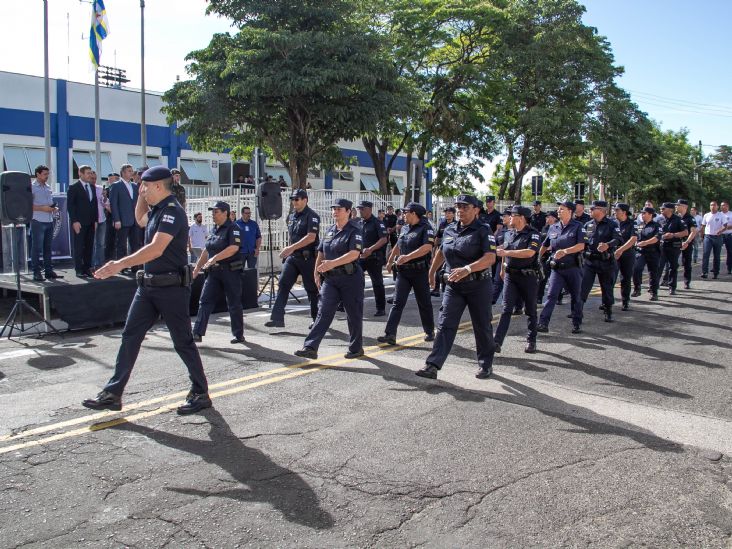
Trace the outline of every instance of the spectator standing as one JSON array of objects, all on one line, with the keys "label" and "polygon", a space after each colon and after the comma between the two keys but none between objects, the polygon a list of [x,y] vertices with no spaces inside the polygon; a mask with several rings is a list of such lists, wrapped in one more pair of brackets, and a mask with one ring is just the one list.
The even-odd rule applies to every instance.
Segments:
[{"label": "spectator standing", "polygon": [[698,228],[696,236],[693,242],[693,262],[695,265],[698,261],[698,254],[700,245],[703,243],[703,236],[700,229],[702,224],[703,218],[698,212],[697,207],[691,207],[691,214],[694,218],[696,223],[696,227]]},{"label": "spectator standing", "polygon": [[50,173],[49,167],[40,164],[35,170],[35,179],[32,185],[33,209],[33,215],[30,228],[32,240],[31,251],[31,264],[34,281],[43,281],[44,277],[41,274],[41,268],[38,256],[43,255],[43,266],[45,271],[45,279],[63,278],[53,271],[52,262],[53,216],[58,210],[53,199],[51,187],[47,184]]},{"label": "spectator standing", "polygon": [[236,221],[236,224],[239,228],[241,243],[240,253],[244,268],[256,268],[262,240],[261,232],[257,222],[251,219],[251,209],[245,205],[241,210],[241,218]]},{"label": "spectator standing", "polygon": [[207,227],[202,224],[203,217],[201,212],[194,214],[194,222],[189,229],[189,239],[188,246],[190,253],[192,263],[196,263],[200,257],[206,244],[209,234]]},{"label": "spectator standing", "polygon": [[723,241],[723,234],[726,229],[726,215],[718,210],[718,205],[716,201],[710,202],[710,212],[704,215],[702,223],[702,231],[704,235],[704,243],[702,267],[702,278],[708,278],[709,266],[709,258],[713,253],[713,264],[712,268],[713,278],[717,279],[720,269],[720,263],[721,249]]},{"label": "spectator standing", "polygon": [[136,172],[130,164],[123,164],[120,169],[120,180],[111,185],[109,192],[111,219],[113,224],[115,248],[114,258],[118,260],[137,251],[141,242],[138,238],[138,230],[135,218],[135,208],[138,200],[139,188],[133,181]]},{"label": "spectator standing", "polygon": [[72,228],[73,254],[76,276],[82,278],[89,278],[93,277],[91,270],[94,241],[94,233],[98,219],[97,200],[94,189],[90,182],[92,170],[90,166],[82,165],[79,169],[79,179],[69,187],[67,194],[67,207]]},{"label": "spectator standing", "polygon": [[97,185],[97,174],[92,171],[92,183],[97,201],[97,225],[95,231],[95,239],[92,265],[95,270],[105,264],[108,259],[112,259],[106,257],[105,248],[107,232],[107,214],[110,209],[110,202],[105,196],[104,190],[101,185]]},{"label": "spectator standing", "polygon": [[[181,182],[181,174],[180,170],[176,169],[171,169],[172,179],[172,188],[173,194],[185,211],[186,199],[186,191]],[[148,168],[141,169],[141,173]]]}]

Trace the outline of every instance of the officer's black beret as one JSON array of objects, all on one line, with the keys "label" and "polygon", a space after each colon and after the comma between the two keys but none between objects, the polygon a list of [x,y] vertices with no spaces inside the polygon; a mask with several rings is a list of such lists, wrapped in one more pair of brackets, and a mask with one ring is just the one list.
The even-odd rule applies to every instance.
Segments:
[{"label": "officer's black beret", "polygon": [[607,201],[602,200],[592,201],[591,209],[598,208],[607,208],[608,205]]},{"label": "officer's black beret", "polygon": [[576,205],[583,205],[584,207],[584,200],[580,199],[578,199],[574,201],[575,206]]},{"label": "officer's black beret", "polygon": [[420,204],[416,202],[410,202],[404,207],[403,212],[410,212],[414,213],[420,217],[424,216],[426,213],[426,208]]},{"label": "officer's black beret", "polygon": [[222,201],[217,201],[214,205],[213,207],[209,207],[208,210],[211,211],[216,209],[229,212],[231,211],[230,205],[226,202]]},{"label": "officer's black beret", "polygon": [[482,202],[474,196],[466,194],[461,194],[456,198],[455,203],[458,204],[468,204],[479,208],[482,206]]},{"label": "officer's black beret", "polygon": [[290,196],[290,200],[297,199],[307,199],[308,197],[307,192],[303,189],[296,189],[294,190],[293,190]]},{"label": "officer's black beret", "polygon": [[171,171],[163,166],[155,166],[145,170],[141,177],[142,181],[148,181],[153,182],[171,178],[172,176]]},{"label": "officer's black beret", "polygon": [[506,207],[502,213],[502,215],[511,215],[512,213],[512,209],[511,207]]},{"label": "officer's black beret", "polygon": [[444,212],[449,212],[456,213],[456,209],[453,207],[448,207],[446,208],[445,208]]},{"label": "officer's black beret", "polygon": [[357,207],[358,208],[373,208],[373,203],[369,201],[363,200],[365,201],[361,201]]},{"label": "officer's black beret", "polygon": [[676,204],[674,203],[669,202],[665,202],[662,204],[662,208],[665,209],[675,209]]},{"label": "officer's black beret", "polygon": [[538,206],[542,205],[542,202],[539,200],[535,200],[533,203],[534,206]]},{"label": "officer's black beret", "polygon": [[654,215],[656,214],[656,210],[654,208],[650,207],[644,207],[642,210],[643,213],[648,213],[652,215]]},{"label": "officer's black beret", "polygon": [[524,217],[528,219],[531,217],[532,213],[530,209],[524,206],[514,205],[511,210],[511,215],[519,215]]},{"label": "officer's black beret", "polygon": [[572,211],[576,210],[575,209],[575,203],[571,201],[567,200],[568,201],[556,202],[557,206],[563,206],[567,208]]},{"label": "officer's black beret", "polygon": [[616,203],[614,207],[616,208],[614,209],[619,209],[627,213],[631,212],[630,211],[630,207],[628,204],[624,203]]},{"label": "officer's black beret", "polygon": [[553,217],[558,219],[558,214],[556,210],[551,210],[546,213],[547,217]]},{"label": "officer's black beret", "polygon": [[485,202],[487,203],[490,202],[494,202],[495,200],[495,196],[493,195],[487,195],[486,198]]},{"label": "officer's black beret", "polygon": [[336,199],[333,203],[331,207],[332,208],[337,208],[341,207],[347,209],[352,209],[353,205],[353,203],[346,199],[342,198],[340,199]]},{"label": "officer's black beret", "polygon": [[677,205],[684,205],[688,206],[689,204],[688,200],[684,199],[678,199],[677,201]]}]

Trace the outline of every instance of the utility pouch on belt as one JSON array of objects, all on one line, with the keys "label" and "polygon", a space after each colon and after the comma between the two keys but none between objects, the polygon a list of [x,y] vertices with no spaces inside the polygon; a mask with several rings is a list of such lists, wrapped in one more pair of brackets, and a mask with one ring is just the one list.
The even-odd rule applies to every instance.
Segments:
[{"label": "utility pouch on belt", "polygon": [[181,270],[181,275],[180,273],[181,281],[181,286],[185,287],[189,287],[192,283],[193,278],[192,274],[193,270],[193,266],[187,263]]},{"label": "utility pouch on belt", "polygon": [[230,270],[233,271],[237,271],[242,270],[243,266],[243,262],[241,261],[236,261],[228,264]]}]

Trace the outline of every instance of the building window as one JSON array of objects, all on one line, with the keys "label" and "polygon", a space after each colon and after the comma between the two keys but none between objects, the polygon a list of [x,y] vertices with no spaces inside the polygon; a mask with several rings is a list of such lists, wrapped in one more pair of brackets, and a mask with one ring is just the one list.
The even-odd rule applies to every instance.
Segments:
[{"label": "building window", "polygon": [[404,179],[400,175],[396,177],[392,177],[390,181],[391,186],[394,190],[394,194],[404,194]]},{"label": "building window", "polygon": [[369,191],[375,193],[379,193],[380,187],[378,179],[375,175],[371,174],[365,174],[361,173],[360,178],[361,190],[365,191]]},{"label": "building window", "polygon": [[213,173],[207,160],[185,159],[180,159],[181,181],[183,184],[196,185],[207,185],[213,183],[214,180]]},{"label": "building window", "polygon": [[45,165],[45,149],[16,146],[4,146],[3,151],[4,155],[5,171],[17,171],[29,174],[32,176],[35,174],[35,168],[40,165]]},{"label": "building window", "polygon": [[348,170],[337,170],[333,172],[333,177],[335,180],[350,181],[354,181],[354,176],[352,171]]},{"label": "building window", "polygon": [[143,163],[141,154],[128,154],[128,163],[133,166],[136,170],[146,165],[146,166],[151,167],[155,166],[162,165],[161,161],[159,156],[154,156],[146,155],[146,161],[147,162]]},{"label": "building window", "polygon": [[322,178],[322,171],[318,168],[310,168],[308,171],[308,176],[314,178],[318,179]]},{"label": "building window", "polygon": [[72,179],[78,179],[79,175],[78,167],[85,165],[90,166],[97,174],[98,180],[107,180],[109,174],[115,172],[111,161],[111,156],[109,152],[101,152],[101,170],[97,169],[96,164],[96,153],[92,151],[84,151],[74,150],[72,152],[73,166]]}]

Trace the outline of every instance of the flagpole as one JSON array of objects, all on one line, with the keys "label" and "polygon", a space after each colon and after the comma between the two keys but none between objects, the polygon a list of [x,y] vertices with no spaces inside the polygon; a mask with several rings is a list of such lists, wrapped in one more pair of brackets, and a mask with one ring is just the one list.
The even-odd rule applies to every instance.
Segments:
[{"label": "flagpole", "polygon": [[[49,69],[49,51],[48,44],[49,32],[48,9],[48,0],[44,0],[44,91],[44,125],[45,147],[45,164],[51,170],[51,135],[50,112],[50,92]],[[35,166],[30,167],[35,169]]]},{"label": "flagpole", "polygon": [[147,146],[146,127],[146,103],[145,80],[145,49],[144,16],[145,2],[144,0],[140,0],[141,18],[141,152],[143,165],[147,165],[147,155],[146,150]]},{"label": "flagpole", "polygon": [[99,88],[99,82],[98,67],[95,67],[95,138],[96,170],[100,183],[105,174],[101,174],[101,156],[100,133],[100,111]]}]

